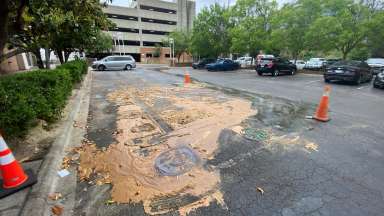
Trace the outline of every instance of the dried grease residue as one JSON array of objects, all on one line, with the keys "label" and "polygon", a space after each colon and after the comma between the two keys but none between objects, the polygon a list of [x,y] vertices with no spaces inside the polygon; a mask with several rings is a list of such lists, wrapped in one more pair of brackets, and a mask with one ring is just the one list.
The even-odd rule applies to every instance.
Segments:
[{"label": "dried grease residue", "polygon": [[[213,157],[218,147],[217,140],[222,129],[235,126],[251,115],[255,115],[256,111],[251,109],[251,105],[249,101],[221,96],[218,100],[216,92],[196,86],[186,88],[176,87],[167,89],[158,87],[142,89],[142,90],[131,88],[114,92],[109,95],[109,99],[119,105],[116,136],[117,144],[112,144],[104,151],[98,150],[95,145],[84,144],[80,154],[79,174],[81,179],[86,180],[93,174],[100,176],[99,182],[112,183],[113,187],[111,194],[112,200],[121,203],[136,203],[143,202],[145,211],[150,214],[156,214],[178,209],[180,214],[184,215],[196,208],[209,205],[210,202],[215,200],[225,208],[225,204],[222,195],[218,189],[220,175],[218,170],[207,170],[202,167],[205,160]],[[163,152],[179,146],[189,146],[198,154],[202,162],[186,173],[178,176],[162,176],[154,169],[154,162],[157,156]],[[153,107],[164,120],[175,130],[166,134],[151,117],[146,114],[140,106],[136,105],[138,99],[147,105]],[[182,202],[178,205],[167,208],[156,206],[159,200],[175,197],[180,200],[186,195],[198,198],[190,202]],[[158,98],[168,101],[170,105],[168,109],[156,110],[156,102]],[[158,142],[153,142],[153,138],[157,138]]]}]

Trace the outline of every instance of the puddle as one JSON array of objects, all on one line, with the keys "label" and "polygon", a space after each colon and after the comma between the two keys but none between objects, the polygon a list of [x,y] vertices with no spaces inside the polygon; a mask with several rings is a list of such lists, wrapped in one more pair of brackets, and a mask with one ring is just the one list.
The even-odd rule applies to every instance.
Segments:
[{"label": "puddle", "polygon": [[234,96],[239,97],[252,101],[252,107],[258,110],[258,114],[252,117],[254,118],[249,118],[247,122],[250,128],[268,127],[269,126],[284,132],[290,132],[299,131],[306,128],[311,125],[310,121],[306,120],[305,116],[313,114],[309,112],[314,110],[314,106],[303,102],[293,102],[285,99],[251,93],[229,88],[223,88],[211,85],[207,85],[207,88],[218,90],[223,92],[226,94]]}]

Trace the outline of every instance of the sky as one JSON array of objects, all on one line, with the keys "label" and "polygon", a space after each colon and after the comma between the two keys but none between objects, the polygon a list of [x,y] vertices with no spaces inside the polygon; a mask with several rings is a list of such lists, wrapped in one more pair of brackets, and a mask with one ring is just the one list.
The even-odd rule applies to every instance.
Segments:
[{"label": "sky", "polygon": [[[196,11],[197,13],[203,8],[211,5],[217,3],[227,6],[228,4],[232,5],[237,1],[235,0],[195,0],[196,4]],[[113,5],[124,6],[128,6],[128,2],[131,2],[128,0],[113,0],[112,6]],[[288,0],[277,0],[280,4],[284,2],[290,1]],[[171,0],[164,0],[167,1],[173,1]]]}]

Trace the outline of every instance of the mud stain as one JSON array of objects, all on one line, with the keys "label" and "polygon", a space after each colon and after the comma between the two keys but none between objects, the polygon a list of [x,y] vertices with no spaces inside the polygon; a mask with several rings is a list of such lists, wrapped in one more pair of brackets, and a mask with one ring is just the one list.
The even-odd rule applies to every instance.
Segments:
[{"label": "mud stain", "polygon": [[[80,164],[78,168],[80,179],[86,181],[96,175],[98,184],[112,184],[111,196],[112,200],[118,203],[143,203],[146,213],[154,215],[171,211],[176,209],[183,215],[203,206],[208,206],[210,202],[216,201],[225,208],[223,197],[219,189],[220,181],[220,173],[218,169],[207,169],[205,165],[206,161],[213,158],[218,149],[218,139],[223,129],[234,127],[250,116],[256,115],[257,111],[252,108],[252,102],[222,94],[218,98],[217,91],[210,90],[194,85],[186,87],[177,87],[169,88],[153,87],[140,89],[130,88],[112,92],[108,95],[108,99],[117,105],[117,130],[115,134],[116,143],[111,145],[106,149],[98,149],[95,144],[86,143],[78,151],[80,155]],[[162,153],[182,146],[188,146],[200,158],[199,162],[188,171],[177,176],[163,176],[154,167],[156,159]],[[168,133],[140,106],[136,104],[138,100],[143,102],[162,117],[166,122],[172,125],[173,131]],[[159,106],[159,98],[164,102],[165,106]]]}]

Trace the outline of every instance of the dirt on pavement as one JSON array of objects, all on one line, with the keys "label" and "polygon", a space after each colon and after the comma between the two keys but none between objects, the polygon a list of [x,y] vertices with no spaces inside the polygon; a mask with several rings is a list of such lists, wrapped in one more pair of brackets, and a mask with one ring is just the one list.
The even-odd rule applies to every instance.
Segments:
[{"label": "dirt on pavement", "polygon": [[[128,88],[113,92],[108,95],[109,100],[118,105],[117,114],[117,130],[115,134],[116,143],[112,144],[106,149],[98,149],[95,144],[86,142],[76,152],[80,153],[79,165],[78,169],[80,179],[86,181],[94,181],[98,184],[112,183],[113,187],[111,193],[112,201],[119,203],[143,203],[145,211],[149,214],[158,214],[178,209],[180,213],[184,215],[198,207],[209,205],[211,201],[215,200],[225,208],[223,197],[219,189],[220,177],[219,171],[213,167],[205,166],[205,161],[213,158],[218,146],[217,141],[221,131],[225,128],[230,128],[240,124],[246,118],[258,112],[251,108],[251,102],[246,100],[222,95],[218,97],[217,92],[203,88],[197,85],[190,85],[186,87],[175,87],[169,88],[153,87],[140,89],[134,88]],[[179,175],[171,176],[164,175],[156,169],[155,162],[159,155],[165,152],[177,149],[182,147],[189,149],[198,157],[197,163],[188,171]],[[165,168],[173,168],[186,165],[188,158],[184,155],[176,155],[176,157],[170,157],[166,164]],[[154,116],[147,113],[148,109],[161,117],[174,131],[168,132],[162,128]]]}]

